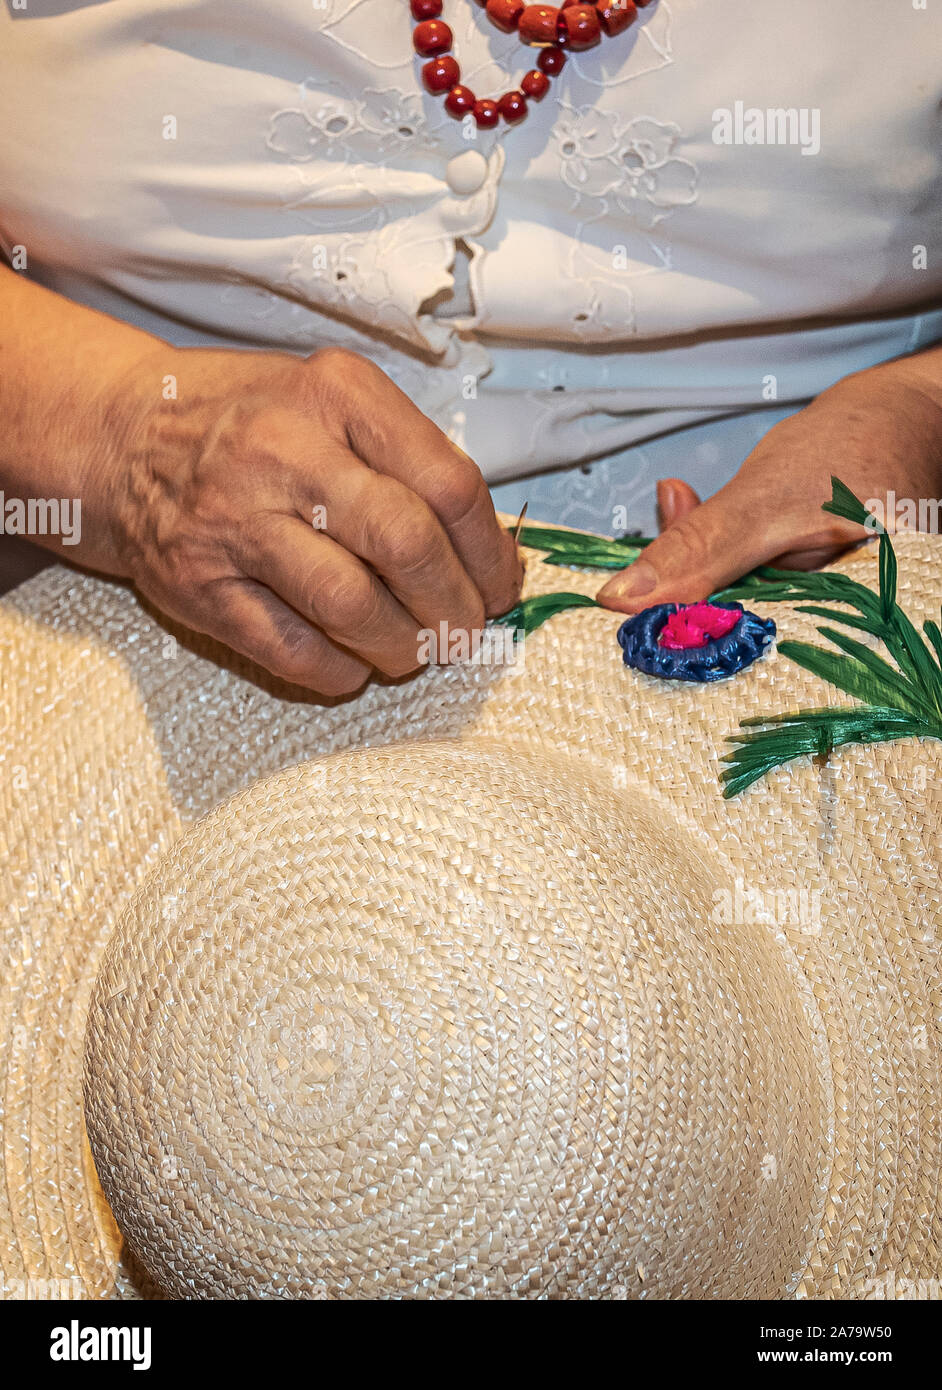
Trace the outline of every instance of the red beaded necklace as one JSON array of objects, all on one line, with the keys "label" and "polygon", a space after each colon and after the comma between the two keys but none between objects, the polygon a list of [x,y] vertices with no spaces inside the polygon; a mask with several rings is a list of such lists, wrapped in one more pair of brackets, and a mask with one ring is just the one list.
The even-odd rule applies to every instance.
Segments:
[{"label": "red beaded necklace", "polygon": [[502,116],[511,125],[519,122],[527,115],[527,98],[541,100],[549,87],[549,79],[561,72],[566,60],[565,48],[580,51],[598,44],[603,33],[610,38],[626,29],[637,17],[637,7],[647,7],[653,0],[563,0],[561,7],[539,4],[524,5],[524,0],[486,0],[486,13],[496,26],[508,33],[517,30],[523,42],[541,48],[536,67],[524,74],[520,90],[510,90],[498,99],[478,99],[468,87],[460,84],[460,66],[449,54],[454,39],[450,27],[438,18],[442,11],[442,0],[410,0],[410,9],[417,23],[413,37],[415,51],[427,60],[421,71],[426,88],[434,94],[445,93],[445,109],[460,120],[470,113],[479,128],[493,128]]}]

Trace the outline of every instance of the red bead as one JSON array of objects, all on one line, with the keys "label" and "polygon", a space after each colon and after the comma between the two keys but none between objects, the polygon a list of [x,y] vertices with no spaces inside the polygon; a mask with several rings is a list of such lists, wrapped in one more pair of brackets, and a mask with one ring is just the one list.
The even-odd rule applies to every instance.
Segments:
[{"label": "red bead", "polygon": [[521,39],[526,43],[553,44],[557,42],[559,11],[556,7],[545,5],[529,5],[524,8],[520,17],[518,26]]},{"label": "red bead", "polygon": [[602,0],[598,10],[600,22],[607,36],[612,37],[626,29],[637,17],[637,10],[635,0],[606,0]]},{"label": "red bead", "polygon": [[459,84],[452,88],[445,99],[444,105],[446,110],[455,117],[462,117],[474,108],[476,101],[474,94],[468,87]]},{"label": "red bead", "polygon": [[540,100],[548,90],[550,85],[549,78],[541,71],[534,69],[526,73],[521,82],[521,89],[526,96],[535,100]]},{"label": "red bead", "polygon": [[498,102],[498,106],[500,113],[509,124],[517,123],[527,115],[527,103],[523,93],[518,90],[512,90],[503,95]]},{"label": "red bead", "polygon": [[593,5],[582,3],[570,7],[562,11],[560,15],[561,32],[565,33],[570,47],[575,50],[586,49],[598,43],[601,37],[601,25],[598,11]]},{"label": "red bead", "polygon": [[451,48],[453,40],[452,32],[448,25],[438,19],[430,19],[417,24],[413,34],[413,42],[415,50],[423,57],[433,57],[446,52]]},{"label": "red bead", "polygon": [[460,69],[456,60],[450,56],[442,56],[431,60],[422,67],[422,73],[423,79],[428,90],[435,94],[447,91],[457,84],[460,77]]},{"label": "red bead", "polygon": [[561,72],[566,62],[566,54],[557,46],[543,48],[537,59],[537,67],[548,76],[554,76]]},{"label": "red bead", "polygon": [[417,21],[429,20],[440,16],[442,12],[442,0],[410,0],[411,13]]},{"label": "red bead", "polygon": [[478,126],[482,128],[491,128],[497,125],[499,120],[499,112],[497,103],[490,99],[481,99],[476,102],[473,109],[474,118]]},{"label": "red bead", "polygon": [[507,32],[511,32],[516,29],[521,15],[525,7],[522,0],[487,0],[486,9],[488,16],[496,26]]}]

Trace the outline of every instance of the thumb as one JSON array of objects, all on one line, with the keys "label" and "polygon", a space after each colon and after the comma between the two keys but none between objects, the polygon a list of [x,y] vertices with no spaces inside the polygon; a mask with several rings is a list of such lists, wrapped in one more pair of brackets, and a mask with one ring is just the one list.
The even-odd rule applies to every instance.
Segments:
[{"label": "thumb", "polygon": [[701,504],[700,498],[689,484],[678,478],[660,479],[657,484],[657,512],[660,531],[663,531]]},{"label": "thumb", "polygon": [[644,551],[636,562],[612,578],[596,595],[603,606],[631,614],[649,606],[669,602],[691,603],[702,600],[718,588],[734,580],[768,557],[759,528],[750,525],[750,508],[741,505],[735,479],[706,502],[698,505],[694,492],[678,480],[668,480],[670,487],[663,490],[671,496],[665,509],[659,495],[665,529]]}]

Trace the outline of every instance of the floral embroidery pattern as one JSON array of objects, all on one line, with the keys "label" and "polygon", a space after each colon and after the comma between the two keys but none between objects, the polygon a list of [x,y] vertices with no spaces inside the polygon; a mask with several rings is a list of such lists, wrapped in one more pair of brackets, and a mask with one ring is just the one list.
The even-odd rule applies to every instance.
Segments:
[{"label": "floral embroidery pattern", "polygon": [[[649,607],[626,621],[619,629],[617,635],[625,664],[646,674],[664,679],[711,683],[737,673],[753,663],[771,644],[776,632],[775,623],[743,609],[739,603],[730,603],[718,608],[710,604],[696,605],[702,619],[704,610],[714,609],[708,623],[719,635],[713,636],[700,624],[699,636],[707,640],[693,642],[689,633],[680,640],[675,629],[674,640],[664,643],[660,639],[669,621],[679,613],[677,605],[663,604]],[[724,632],[725,622],[719,614],[736,612],[734,624]]]},{"label": "floral embroidery pattern", "polygon": [[697,198],[698,173],[694,164],[673,153],[681,130],[676,124],[666,124],[649,117],[636,117],[626,122],[613,112],[571,107],[562,110],[553,131],[561,161],[561,178],[580,198],[603,199],[618,206],[641,230],[650,230],[678,207],[692,204]]},{"label": "floral embroidery pattern", "polygon": [[360,107],[360,121],[365,129],[380,137],[383,143],[384,153],[387,149],[398,147],[404,150],[415,143],[427,130],[422,100],[418,93],[405,94],[394,88],[388,88],[381,91],[366,89]]},{"label": "floral embroidery pattern", "polygon": [[407,93],[391,87],[381,89],[365,88],[357,98],[339,84],[309,79],[301,84],[299,105],[277,111],[271,119],[266,140],[266,147],[279,157],[302,163],[327,156],[333,161],[346,162],[352,158],[355,143],[357,162],[373,164],[383,163],[393,153],[421,144],[427,146],[437,144],[437,138],[430,133],[419,92]]},{"label": "floral embroidery pattern", "polygon": [[[407,13],[390,15],[386,0],[327,0],[317,7],[321,41],[337,60],[323,63],[295,89],[297,96],[270,115],[265,146],[285,167],[284,210],[307,229],[281,278],[281,288],[314,309],[318,304],[347,319],[391,331],[398,339],[439,353],[456,348],[452,320],[421,308],[448,287],[455,236],[482,235],[483,256],[495,253],[483,240],[498,200],[502,166],[494,167],[492,153],[505,147],[471,132],[492,169],[479,195],[451,197],[447,184],[450,162],[468,146],[469,134],[424,93],[415,73]],[[657,225],[697,199],[698,169],[680,153],[681,127],[646,116],[629,115],[630,104],[606,102],[604,90],[578,107],[562,100],[552,113],[540,112],[538,148],[527,166],[537,188],[552,187],[556,229],[564,234],[557,267],[562,328],[569,340],[594,342],[637,332],[633,280],[670,269],[670,247]],[[572,63],[580,83],[607,90],[673,62],[670,5],[661,0],[642,15],[617,64]],[[462,40],[466,72],[486,86],[500,83],[518,59],[519,43],[496,36],[476,11],[467,11]],[[480,286],[474,309],[486,318],[488,301]],[[427,179],[440,179],[441,199]],[[558,206],[560,187],[569,210]],[[647,244],[631,246],[633,235]]]}]

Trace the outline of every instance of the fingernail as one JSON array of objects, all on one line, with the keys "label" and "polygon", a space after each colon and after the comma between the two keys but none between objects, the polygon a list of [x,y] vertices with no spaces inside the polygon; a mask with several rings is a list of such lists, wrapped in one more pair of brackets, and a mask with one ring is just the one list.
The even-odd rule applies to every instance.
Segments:
[{"label": "fingernail", "polygon": [[658,576],[652,565],[644,560],[638,560],[633,565],[610,581],[599,591],[598,598],[616,601],[641,596],[652,591],[658,583]]},{"label": "fingernail", "polygon": [[659,480],[656,487],[658,521],[659,529],[665,529],[672,519],[675,511],[675,490],[670,480]]}]

